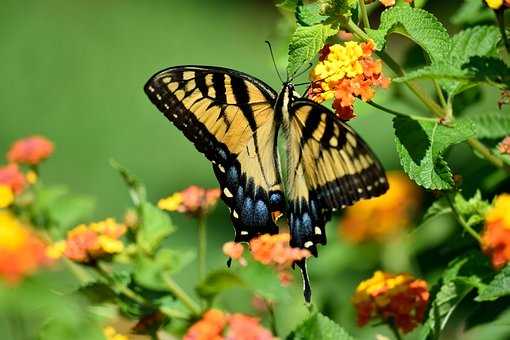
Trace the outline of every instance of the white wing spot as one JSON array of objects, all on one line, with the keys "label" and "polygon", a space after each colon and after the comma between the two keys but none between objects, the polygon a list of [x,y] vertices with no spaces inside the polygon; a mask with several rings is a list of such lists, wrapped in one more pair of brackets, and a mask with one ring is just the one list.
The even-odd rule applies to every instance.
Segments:
[{"label": "white wing spot", "polygon": [[384,177],[380,177],[382,178],[379,178],[379,181],[382,185],[382,183],[386,183],[384,182],[386,181]]},{"label": "white wing spot", "polygon": [[316,235],[321,235],[322,233],[321,229],[319,227],[315,227],[314,230]]},{"label": "white wing spot", "polygon": [[239,216],[235,209],[234,209],[232,213],[234,218],[236,218],[236,220]]},{"label": "white wing spot", "polygon": [[178,116],[178,115],[174,113],[173,116],[175,118],[179,117]]},{"label": "white wing spot", "polygon": [[159,101],[160,100],[162,99],[161,95],[157,94],[156,93],[156,97]]},{"label": "white wing spot", "polygon": [[372,186],[370,185],[369,185],[365,188],[369,191],[373,190],[372,189]]},{"label": "white wing spot", "polygon": [[225,168],[220,164],[218,164],[218,166],[219,170],[223,173],[225,173]]},{"label": "white wing spot", "polygon": [[313,242],[311,241],[307,241],[306,243],[305,241],[304,247],[307,248],[311,247],[313,246]]},{"label": "white wing spot", "polygon": [[226,186],[223,191],[226,197],[231,198],[233,197],[232,193],[230,191]]},{"label": "white wing spot", "polygon": [[161,80],[166,84],[170,83],[171,82],[171,78],[170,77],[166,77]]},{"label": "white wing spot", "polygon": [[248,231],[247,231],[244,230],[239,233],[242,235],[248,235],[249,234]]},{"label": "white wing spot", "polygon": [[360,188],[357,189],[358,193],[362,193],[364,191]]},{"label": "white wing spot", "polygon": [[168,104],[164,104],[165,109],[169,109],[169,105]]},{"label": "white wing spot", "polygon": [[154,92],[156,90],[151,86],[149,86],[148,89],[150,92]]}]

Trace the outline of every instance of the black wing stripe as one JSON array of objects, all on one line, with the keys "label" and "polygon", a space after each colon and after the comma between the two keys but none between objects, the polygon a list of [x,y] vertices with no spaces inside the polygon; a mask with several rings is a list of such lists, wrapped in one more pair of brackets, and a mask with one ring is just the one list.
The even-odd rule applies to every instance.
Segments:
[{"label": "black wing stripe", "polygon": [[222,103],[226,103],[226,96],[225,79],[224,75],[220,73],[214,73],[212,77],[212,81],[214,90],[215,91],[216,101]]}]

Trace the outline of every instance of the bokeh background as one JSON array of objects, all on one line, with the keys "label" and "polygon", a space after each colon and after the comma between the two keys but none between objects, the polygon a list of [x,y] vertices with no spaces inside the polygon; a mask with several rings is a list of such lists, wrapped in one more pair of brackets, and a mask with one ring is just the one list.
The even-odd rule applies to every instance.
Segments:
[{"label": "bokeh background", "polygon": [[[19,1],[3,0],[0,12],[0,73],[2,80],[0,95],[0,154],[4,154],[14,139],[34,134],[41,134],[53,140],[56,146],[55,156],[42,167],[42,175],[47,183],[65,184],[70,190],[94,201],[89,218],[122,217],[130,198],[117,172],[108,164],[110,159],[116,159],[147,185],[149,198],[153,201],[193,184],[208,187],[217,186],[210,164],[152,105],[143,93],[142,86],[152,74],[165,67],[184,64],[217,65],[241,70],[262,79],[277,89],[280,85],[264,40],[273,42],[279,68],[284,70],[290,25],[271,0],[248,0],[185,1],[167,0],[119,0],[97,1],[73,0]],[[452,233],[453,223],[448,217],[432,222],[417,243],[385,248],[355,248],[336,239],[336,219],[330,225],[331,244],[321,250],[321,258],[311,265],[312,277],[321,276],[320,282],[314,282],[315,291],[335,299],[324,305],[324,312],[360,337],[365,333],[356,329],[353,321],[354,313],[349,301],[353,288],[379,260],[389,269],[398,269],[410,265],[399,263],[403,247],[412,247],[426,261],[440,261],[434,247]],[[373,148],[388,169],[397,169],[399,164],[393,141],[391,117],[364,104],[357,103],[358,117],[352,124]],[[221,203],[211,217],[209,232],[209,266],[224,266],[225,258],[221,252],[221,245],[233,237],[226,207]],[[184,248],[196,245],[196,227],[193,220],[181,216],[171,216],[180,231],[169,240],[170,245]],[[403,88],[377,94],[376,101],[393,108],[419,114],[421,105],[411,100],[401,100],[407,94]],[[284,335],[306,313],[297,287],[295,302],[282,306],[277,316]],[[484,168],[470,168],[473,156],[463,147],[456,147],[450,155],[466,177],[483,174]],[[427,5],[446,25],[462,1],[446,1],[430,0]],[[411,54],[409,65],[423,57],[415,54],[403,40],[396,39],[390,43],[392,54],[399,58]],[[493,99],[488,94],[474,101],[470,111],[479,110]],[[186,271],[178,276],[185,287],[196,279],[194,271]],[[249,308],[225,298],[225,303],[235,308]],[[449,25],[451,34],[461,27]],[[425,196],[423,205],[428,205],[430,198]]]}]

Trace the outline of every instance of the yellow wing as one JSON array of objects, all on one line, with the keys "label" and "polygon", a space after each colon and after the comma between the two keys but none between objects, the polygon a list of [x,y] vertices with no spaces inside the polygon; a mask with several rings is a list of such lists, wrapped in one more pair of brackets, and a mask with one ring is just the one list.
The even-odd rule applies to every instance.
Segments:
[{"label": "yellow wing", "polygon": [[283,210],[284,202],[279,171],[279,164],[276,148],[276,141],[278,129],[273,110],[276,94],[270,87],[259,80],[240,72],[224,68],[195,66],[180,66],[163,70],[152,77],[145,86],[145,91],[151,100],[166,117],[213,163],[213,168],[222,190],[222,198],[230,209],[230,215],[236,231],[235,241],[247,241],[257,234],[279,232],[274,220]]},{"label": "yellow wing", "polygon": [[368,146],[354,130],[338,119],[332,112],[320,105],[305,99],[298,99],[292,105],[290,115],[291,119],[288,130],[289,170],[288,178],[289,184],[288,200],[289,220],[292,236],[292,245],[308,249],[316,256],[316,243],[326,244],[325,224],[330,218],[331,211],[353,204],[361,199],[379,196],[388,190],[388,184],[383,167]]}]

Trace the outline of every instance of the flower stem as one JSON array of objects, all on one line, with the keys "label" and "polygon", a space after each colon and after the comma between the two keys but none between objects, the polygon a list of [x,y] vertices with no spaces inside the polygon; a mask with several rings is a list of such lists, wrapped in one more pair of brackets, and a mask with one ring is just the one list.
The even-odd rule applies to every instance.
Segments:
[{"label": "flower stem", "polygon": [[389,327],[394,335],[396,340],[402,340],[402,337],[399,331],[394,322],[390,320],[387,324],[388,324]]},{"label": "flower stem", "polygon": [[438,119],[432,118],[410,115],[405,114],[386,107],[376,103],[372,101],[369,101],[366,103],[380,110],[396,116],[411,118],[415,120],[417,120],[436,121]]},{"label": "flower stem", "polygon": [[467,233],[469,233],[472,237],[476,239],[478,243],[481,243],[481,239],[478,233],[470,226],[467,223],[457,209],[450,195],[448,193],[447,198],[448,202],[455,216],[455,217],[459,223],[464,229]]},{"label": "flower stem", "polygon": [[199,270],[199,280],[201,281],[205,278],[206,274],[206,263],[207,241],[207,231],[206,216],[200,216],[198,220],[198,227],[199,247],[198,251],[199,263],[198,262]]},{"label": "flower stem", "polygon": [[475,138],[470,138],[469,140],[468,138],[468,143],[471,147],[472,149],[476,151],[484,158],[495,166],[495,167],[500,168],[508,172],[510,172],[510,166],[505,163],[502,159],[496,156],[482,143],[477,139]]},{"label": "flower stem", "polygon": [[370,28],[370,24],[367,11],[366,5],[364,0],[359,0],[359,8],[360,8],[363,25],[365,29]]},{"label": "flower stem", "polygon": [[270,318],[270,324],[271,330],[274,336],[277,337],[278,335],[276,324],[276,320],[274,308],[273,304],[269,301],[266,301],[266,303],[268,310]]},{"label": "flower stem", "polygon": [[201,308],[168,274],[162,274],[163,279],[169,291],[189,309],[191,313],[197,316],[201,314]]}]

